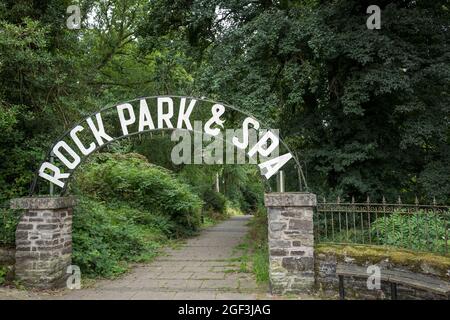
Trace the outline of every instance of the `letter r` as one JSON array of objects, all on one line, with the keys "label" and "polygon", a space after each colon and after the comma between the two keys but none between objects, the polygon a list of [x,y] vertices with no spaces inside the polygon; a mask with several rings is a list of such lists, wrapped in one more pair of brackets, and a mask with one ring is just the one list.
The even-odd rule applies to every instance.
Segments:
[{"label": "letter r", "polygon": [[[71,175],[68,173],[61,173],[60,169],[51,163],[47,162],[44,162],[41,166],[39,170],[39,176],[62,188],[64,187],[65,183],[59,180],[61,179],[66,179]],[[54,175],[51,175],[45,172],[46,168],[52,171]]]}]

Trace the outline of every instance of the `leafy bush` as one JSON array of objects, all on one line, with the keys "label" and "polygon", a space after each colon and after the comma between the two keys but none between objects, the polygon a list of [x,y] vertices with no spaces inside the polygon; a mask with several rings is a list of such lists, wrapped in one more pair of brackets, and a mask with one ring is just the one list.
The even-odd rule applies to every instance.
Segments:
[{"label": "leafy bush", "polygon": [[228,165],[224,165],[222,174],[225,186],[224,187],[225,195],[230,201],[233,207],[237,207],[244,212],[249,213],[253,212],[257,209],[259,205],[263,204],[264,185],[262,182],[260,173],[257,167],[250,165],[242,165],[238,166]]},{"label": "leafy bush", "polygon": [[21,215],[21,212],[18,210],[13,210],[5,208],[0,208],[0,245],[13,246],[15,245],[15,231]]},{"label": "leafy bush", "polygon": [[[216,206],[216,209],[222,209],[222,205],[215,202],[224,202],[220,199],[215,199],[218,197],[223,198],[222,195],[229,201],[224,206],[225,211],[231,208],[248,213],[254,212],[259,205],[263,204],[264,185],[258,168],[252,165],[225,165],[221,166],[199,165],[187,166],[183,167],[179,174],[182,179],[191,186],[192,190],[197,193],[201,197],[205,204],[205,211],[213,210],[211,206]],[[216,176],[218,173],[220,177],[220,195],[215,195],[213,187],[216,182]],[[212,202],[210,206],[209,201]]]},{"label": "leafy bush", "polygon": [[226,208],[226,197],[220,193],[210,189],[206,189],[202,194],[202,198],[204,202],[204,206],[203,207],[205,211],[213,211],[221,214],[225,214]]},{"label": "leafy bush", "polygon": [[264,193],[262,189],[257,187],[261,187],[258,185],[254,186],[256,185],[249,184],[249,185],[245,187],[241,187],[243,196],[241,207],[244,212],[251,213],[255,212],[258,208],[258,206],[262,204],[263,203],[262,194]]},{"label": "leafy bush", "polygon": [[6,277],[8,270],[8,268],[4,266],[0,266],[0,285],[3,285],[5,283]]},{"label": "leafy bush", "polygon": [[382,244],[409,248],[417,250],[429,250],[437,252],[444,252],[445,248],[445,217],[420,210],[412,214],[407,214],[401,211],[395,212],[388,217],[382,217],[373,222],[371,226],[372,237]]},{"label": "leafy bush", "polygon": [[83,274],[90,276],[98,275],[108,277],[124,272],[126,268],[125,262],[143,260],[156,255],[158,249],[170,233],[170,222],[167,217],[162,216],[154,217],[145,212],[122,205],[114,205],[110,207],[98,201],[86,198],[81,198],[73,216],[73,262],[81,268]]},{"label": "leafy bush", "polygon": [[172,231],[178,236],[189,234],[196,230],[200,224],[200,214],[202,202],[199,197],[190,191],[188,185],[177,180],[168,170],[149,164],[144,157],[137,154],[111,154],[103,153],[95,157],[94,161],[89,164],[77,178],[77,184],[81,193],[89,195],[103,201],[110,201],[116,199],[123,201],[135,208],[150,212],[157,215],[168,215],[174,223]]}]

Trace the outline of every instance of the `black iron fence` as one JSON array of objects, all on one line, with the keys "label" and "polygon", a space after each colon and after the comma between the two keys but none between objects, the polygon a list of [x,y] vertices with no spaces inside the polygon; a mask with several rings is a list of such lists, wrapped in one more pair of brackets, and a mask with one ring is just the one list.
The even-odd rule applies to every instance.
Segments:
[{"label": "black iron fence", "polygon": [[350,202],[341,202],[339,198],[334,202],[328,202],[324,198],[319,199],[314,221],[315,241],[319,243],[349,243],[385,245],[423,251],[429,251],[449,255],[450,237],[450,206],[437,205],[435,201],[429,205],[418,204],[417,198],[414,204],[402,204],[400,197],[397,203],[387,203],[383,197],[382,203],[371,203],[369,197],[365,203],[355,203],[354,199]]}]

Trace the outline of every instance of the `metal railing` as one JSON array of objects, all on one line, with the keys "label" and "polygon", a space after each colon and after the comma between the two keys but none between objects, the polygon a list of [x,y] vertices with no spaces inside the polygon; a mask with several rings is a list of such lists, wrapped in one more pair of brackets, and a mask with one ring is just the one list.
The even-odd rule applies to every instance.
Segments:
[{"label": "metal railing", "polygon": [[320,243],[349,243],[385,245],[423,251],[427,251],[445,254],[449,254],[450,212],[450,206],[437,205],[435,200],[429,205],[419,204],[417,197],[414,204],[402,204],[400,197],[397,203],[386,203],[384,196],[381,203],[371,203],[369,197],[365,203],[355,203],[354,199],[350,202],[341,202],[339,196],[335,202],[327,202],[325,198],[319,199],[315,215],[314,224],[315,242]]}]

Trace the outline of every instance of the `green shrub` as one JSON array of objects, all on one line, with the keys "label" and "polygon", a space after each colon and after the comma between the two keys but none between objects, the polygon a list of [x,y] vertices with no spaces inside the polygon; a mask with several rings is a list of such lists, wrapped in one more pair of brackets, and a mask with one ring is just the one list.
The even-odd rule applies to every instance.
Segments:
[{"label": "green shrub", "polygon": [[157,250],[167,239],[170,227],[165,226],[170,223],[165,217],[157,217],[147,218],[149,214],[125,205],[114,204],[111,208],[98,201],[82,197],[75,209],[73,217],[73,262],[80,267],[84,275],[91,276],[112,276],[126,271],[126,262],[146,259],[157,254]]},{"label": "green shrub", "polygon": [[224,182],[224,191],[225,195],[230,201],[234,207],[237,207],[246,213],[251,213],[257,210],[259,205],[263,204],[264,185],[262,181],[260,171],[256,166],[248,165],[232,166],[234,165],[224,165],[222,175]]},{"label": "green shrub", "polygon": [[142,156],[135,154],[108,154],[104,153],[99,155],[77,176],[77,185],[81,193],[92,196],[103,201],[110,201],[116,199],[127,203],[133,207],[159,215],[168,215],[174,223],[172,231],[179,237],[196,231],[200,224],[201,201],[199,197],[189,190],[189,186],[177,180],[168,170],[149,164]]},{"label": "green shrub", "polygon": [[420,210],[412,214],[399,211],[395,212],[387,217],[381,217],[372,223],[371,228],[372,237],[382,244],[408,248],[419,250],[429,250],[437,252],[444,252],[445,248],[445,216],[439,215]]},{"label": "green shrub", "polygon": [[0,285],[3,285],[4,284],[6,280],[6,276],[8,272],[8,268],[5,266],[0,266]]},{"label": "green shrub", "polygon": [[241,187],[242,191],[243,198],[241,202],[241,208],[244,212],[249,213],[254,213],[263,202],[262,195],[263,193],[264,195],[264,190],[259,188],[261,186],[259,185],[253,185],[251,184],[245,187]]},{"label": "green shrub", "polygon": [[267,283],[269,280],[269,257],[268,246],[269,245],[266,244],[259,246],[255,251],[253,255],[253,265],[252,270],[255,275],[256,281],[259,283]]},{"label": "green shrub", "polygon": [[113,154],[103,153],[96,156],[78,172],[73,189],[80,199],[79,203],[75,208],[73,226],[73,262],[81,268],[83,275],[110,277],[125,272],[128,262],[146,260],[156,255],[161,246],[168,243],[169,239],[189,234],[197,230],[200,224],[200,211],[202,202],[199,197],[190,191],[188,185],[177,180],[169,171],[159,167],[150,165],[143,157],[137,154]]},{"label": "green shrub", "polygon": [[0,208],[0,245],[13,246],[15,245],[15,231],[21,215],[21,211],[17,210],[13,210],[5,208]]}]

